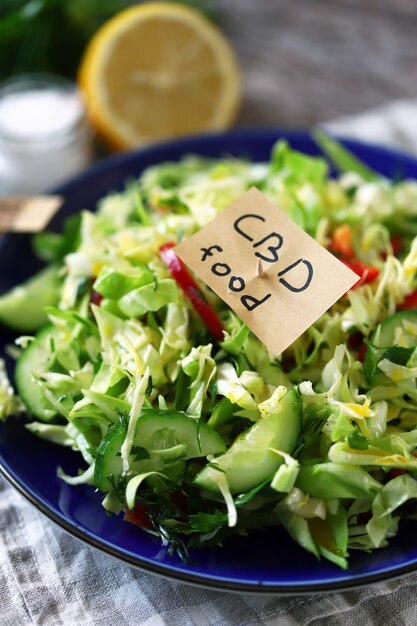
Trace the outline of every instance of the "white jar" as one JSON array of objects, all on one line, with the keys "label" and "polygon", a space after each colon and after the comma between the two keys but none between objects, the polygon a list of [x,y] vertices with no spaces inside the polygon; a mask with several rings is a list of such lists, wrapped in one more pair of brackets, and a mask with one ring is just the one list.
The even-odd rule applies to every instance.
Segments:
[{"label": "white jar", "polygon": [[92,158],[92,135],[86,119],[85,109],[80,92],[72,82],[62,78],[48,75],[32,75],[15,78],[0,85],[0,195],[24,195],[44,192],[60,184],[86,167]]}]

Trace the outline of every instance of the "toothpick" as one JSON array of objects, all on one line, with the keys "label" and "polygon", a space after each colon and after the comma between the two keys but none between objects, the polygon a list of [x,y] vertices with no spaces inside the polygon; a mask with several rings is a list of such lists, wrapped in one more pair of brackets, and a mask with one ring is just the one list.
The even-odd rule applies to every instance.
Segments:
[{"label": "toothpick", "polygon": [[264,273],[264,270],[261,259],[259,258],[258,257],[256,271],[256,276],[258,277],[262,277]]}]

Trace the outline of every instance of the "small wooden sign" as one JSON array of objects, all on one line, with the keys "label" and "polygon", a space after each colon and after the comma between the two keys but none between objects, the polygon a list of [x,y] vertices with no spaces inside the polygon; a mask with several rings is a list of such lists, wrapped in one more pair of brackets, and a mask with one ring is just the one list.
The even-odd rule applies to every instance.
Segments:
[{"label": "small wooden sign", "polygon": [[12,232],[33,233],[42,231],[44,229],[63,203],[63,198],[60,196],[34,196],[30,197],[0,197],[0,233]]}]

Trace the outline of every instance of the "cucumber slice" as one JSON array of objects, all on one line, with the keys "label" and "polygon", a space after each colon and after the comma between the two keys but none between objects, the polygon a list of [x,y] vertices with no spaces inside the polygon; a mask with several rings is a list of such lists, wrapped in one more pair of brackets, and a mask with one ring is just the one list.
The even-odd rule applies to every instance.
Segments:
[{"label": "cucumber slice", "polygon": [[[276,471],[283,461],[282,457],[267,449],[272,448],[291,454],[294,450],[301,431],[302,421],[302,404],[297,390],[294,388],[284,395],[279,404],[279,411],[275,414],[268,415],[255,424],[245,433],[238,437],[226,453],[214,459],[213,465],[225,473],[231,493],[236,495],[247,492],[273,476]],[[209,464],[201,470],[193,482],[201,488],[213,491],[220,491],[213,475],[215,471]]]},{"label": "cucumber slice", "polygon": [[379,385],[387,382],[387,378],[378,368],[378,363],[385,358],[401,365],[405,365],[417,345],[417,310],[405,310],[394,314],[379,324],[370,339],[370,344],[367,349],[364,364],[364,371],[368,384]]},{"label": "cucumber slice", "polygon": [[144,410],[138,421],[134,441],[135,445],[141,446],[150,452],[157,449],[169,448],[181,444],[185,445],[183,460],[187,460],[193,458],[204,457],[210,454],[218,454],[224,451],[226,447],[222,439],[218,433],[204,422],[200,422],[184,413],[172,411],[166,411]]},{"label": "cucumber slice", "polygon": [[372,343],[378,347],[387,347],[395,345],[398,345],[398,338],[397,336],[398,328],[402,328],[401,337],[401,347],[415,347],[417,338],[414,333],[407,331],[406,327],[404,327],[404,322],[415,325],[417,330],[417,310],[404,310],[396,313],[379,324],[372,337]]},{"label": "cucumber slice", "polygon": [[22,353],[18,359],[15,370],[15,379],[18,392],[30,414],[37,417],[43,421],[48,421],[56,414],[55,411],[45,408],[45,402],[44,397],[40,388],[32,379],[32,374],[42,374],[48,369],[48,362],[51,356],[51,341],[58,332],[53,326],[47,326],[38,333],[35,338]]},{"label": "cucumber slice", "polygon": [[208,423],[211,427],[217,430],[222,426],[231,420],[235,412],[240,409],[227,398],[223,397],[216,405],[211,416],[210,417]]},{"label": "cucumber slice", "polygon": [[111,426],[102,440],[97,450],[94,473],[94,481],[99,490],[106,493],[112,489],[112,484],[107,477],[112,476],[116,479],[122,474],[122,460],[120,455],[120,451],[126,435],[126,427],[124,423],[120,422]]},{"label": "cucumber slice", "polygon": [[[150,456],[149,469],[163,468],[163,463],[178,459],[178,452],[182,461],[193,458],[204,457],[210,454],[218,454],[224,451],[226,447],[221,437],[210,427],[183,413],[172,411],[144,410],[138,420],[133,445],[145,449]],[[100,490],[105,492],[111,490],[112,485],[108,478],[112,476],[116,482],[122,471],[122,461],[120,455],[120,450],[126,435],[126,426],[120,422],[110,428],[98,448],[95,466],[95,483]],[[144,462],[140,460],[141,466],[141,471],[149,471],[143,469]]]},{"label": "cucumber slice", "polygon": [[59,297],[59,288],[58,269],[53,266],[44,269],[22,284],[13,288],[8,292],[0,297],[0,321],[7,326],[20,332],[29,333],[36,331],[44,325],[47,321],[47,317],[44,311],[44,307],[57,304]]}]

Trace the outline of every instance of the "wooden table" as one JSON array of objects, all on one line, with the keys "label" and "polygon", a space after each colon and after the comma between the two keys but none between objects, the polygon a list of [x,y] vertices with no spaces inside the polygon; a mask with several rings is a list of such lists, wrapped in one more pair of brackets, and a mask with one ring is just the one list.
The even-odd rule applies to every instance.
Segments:
[{"label": "wooden table", "polygon": [[306,127],[347,114],[353,114],[395,99],[417,97],[417,2],[413,0],[211,0],[217,21],[229,37],[237,53],[244,76],[244,101],[239,120],[240,125],[276,125],[296,127]]}]

